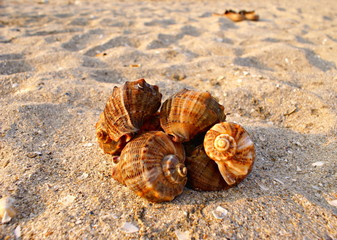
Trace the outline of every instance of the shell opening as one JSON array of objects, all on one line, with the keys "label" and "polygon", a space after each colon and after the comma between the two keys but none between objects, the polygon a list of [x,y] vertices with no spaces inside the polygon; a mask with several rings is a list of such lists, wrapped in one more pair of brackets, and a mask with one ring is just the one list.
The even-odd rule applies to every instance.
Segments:
[{"label": "shell opening", "polygon": [[184,164],[180,161],[176,155],[171,154],[165,156],[162,161],[162,168],[164,175],[168,181],[172,182],[170,183],[178,184],[186,180],[187,170],[187,169]]},{"label": "shell opening", "polygon": [[236,151],[236,144],[235,139],[231,136],[227,134],[221,134],[216,137],[214,142],[214,146],[217,150],[221,152],[230,151],[232,155],[234,155]]},{"label": "shell opening", "polygon": [[184,164],[180,163],[178,164],[177,164],[176,168],[178,173],[181,177],[185,177],[187,174],[187,169]]},{"label": "shell opening", "polygon": [[114,164],[118,164],[120,160],[120,156],[114,156],[113,155],[112,160]]}]

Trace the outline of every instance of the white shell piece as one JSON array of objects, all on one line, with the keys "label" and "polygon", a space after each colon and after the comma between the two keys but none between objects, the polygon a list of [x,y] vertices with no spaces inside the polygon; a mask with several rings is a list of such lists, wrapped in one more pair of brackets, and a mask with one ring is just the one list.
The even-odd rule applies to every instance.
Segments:
[{"label": "white shell piece", "polygon": [[125,222],[120,229],[124,232],[127,233],[134,233],[139,231],[139,228],[130,222]]},{"label": "white shell piece", "polygon": [[14,199],[10,197],[5,197],[1,199],[0,200],[0,213],[1,223],[8,223],[17,213],[14,207],[15,199]]},{"label": "white shell piece", "polygon": [[191,238],[190,233],[189,231],[185,231],[175,230],[174,232],[178,240],[190,240]]},{"label": "white shell piece", "polygon": [[225,210],[227,209],[220,207],[222,206],[218,206],[212,213],[215,218],[218,219],[222,219],[228,214],[228,210]]}]

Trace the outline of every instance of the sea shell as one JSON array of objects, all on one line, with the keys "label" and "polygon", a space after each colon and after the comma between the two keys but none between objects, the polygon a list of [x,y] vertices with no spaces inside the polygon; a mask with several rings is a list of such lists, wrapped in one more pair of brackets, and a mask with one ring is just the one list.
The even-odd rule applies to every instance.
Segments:
[{"label": "sea shell", "polygon": [[160,125],[160,112],[158,112],[153,115],[150,116],[145,119],[143,125],[141,127],[140,132],[157,131],[161,131],[162,129]]},{"label": "sea shell", "polygon": [[244,179],[251,171],[255,160],[255,149],[254,144],[250,137],[243,127],[236,123],[222,122],[213,126],[206,134],[204,140],[204,146],[206,154],[217,163],[219,169],[221,174],[227,183],[229,185],[233,185],[238,183]]},{"label": "sea shell", "polygon": [[187,187],[191,188],[195,190],[211,191],[215,191],[224,190],[230,188],[230,187],[223,178],[215,161],[208,157],[204,150],[203,143],[195,148],[190,154],[186,156],[186,166],[188,170],[187,180]]},{"label": "sea shell", "polygon": [[160,131],[152,131],[140,135],[131,140],[122,151],[120,157],[119,161],[113,168],[112,173],[112,177],[116,180],[127,186],[138,195],[152,202],[172,201],[177,195],[181,194],[186,183],[187,170],[184,164],[185,158],[185,152],[182,144],[173,142],[168,135]]},{"label": "sea shell", "polygon": [[159,91],[157,86],[148,84],[143,78],[135,81],[125,83],[123,87],[115,87],[112,94],[106,104],[104,111],[105,122],[108,135],[113,141],[122,143],[130,141],[134,135],[138,132],[146,118],[156,113],[161,104],[161,99],[162,95]]},{"label": "sea shell", "polygon": [[101,112],[99,121],[97,122],[95,126],[96,128],[96,137],[100,147],[103,149],[104,153],[111,154],[119,154],[122,149],[125,145],[125,141],[124,143],[121,139],[117,142],[113,141],[109,136],[107,132],[106,125],[106,123],[104,113],[102,113]]},{"label": "sea shell", "polygon": [[214,124],[225,120],[224,107],[217,102],[208,92],[199,92],[183,89],[164,102],[161,108],[160,121],[162,127],[166,133],[173,136],[173,141],[178,142],[186,142],[192,139],[197,134],[207,130]]},{"label": "sea shell", "polygon": [[0,199],[0,215],[1,223],[8,223],[17,213],[13,205],[14,205],[15,201],[16,200],[11,197],[4,197]]}]

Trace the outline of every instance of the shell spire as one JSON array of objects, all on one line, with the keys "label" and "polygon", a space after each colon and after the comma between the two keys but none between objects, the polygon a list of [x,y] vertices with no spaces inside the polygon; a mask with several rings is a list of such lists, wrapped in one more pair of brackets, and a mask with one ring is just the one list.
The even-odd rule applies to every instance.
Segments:
[{"label": "shell spire", "polygon": [[112,94],[109,98],[105,107],[104,112],[105,121],[108,135],[114,142],[129,142],[132,138],[140,129],[145,119],[157,112],[161,104],[161,99],[162,95],[159,91],[157,86],[148,84],[143,78],[132,82],[127,82],[120,88],[114,87]]},{"label": "shell spire", "polygon": [[250,137],[243,127],[235,123],[222,122],[215,125],[206,133],[204,140],[204,146],[206,154],[217,163],[220,173],[229,185],[233,185],[238,183],[244,179],[251,171],[255,160],[255,149],[254,144]]}]

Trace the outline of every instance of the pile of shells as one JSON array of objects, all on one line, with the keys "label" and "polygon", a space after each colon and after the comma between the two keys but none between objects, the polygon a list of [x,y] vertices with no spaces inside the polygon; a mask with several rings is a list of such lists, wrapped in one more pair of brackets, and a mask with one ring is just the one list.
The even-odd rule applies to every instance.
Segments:
[{"label": "pile of shells", "polygon": [[223,106],[218,103],[208,92],[200,92],[184,89],[170,97],[161,105],[162,95],[156,85],[150,85],[143,78],[132,82],[127,82],[121,87],[114,87],[113,91],[106,104],[105,108],[96,124],[96,134],[99,145],[105,153],[113,155],[114,165],[112,171],[112,177],[119,182],[128,187],[138,195],[152,202],[170,201],[183,192],[185,185],[195,190],[214,191],[225,190],[239,183],[251,172],[255,157],[255,150],[253,142],[243,127],[235,123],[225,122],[226,117]]}]

